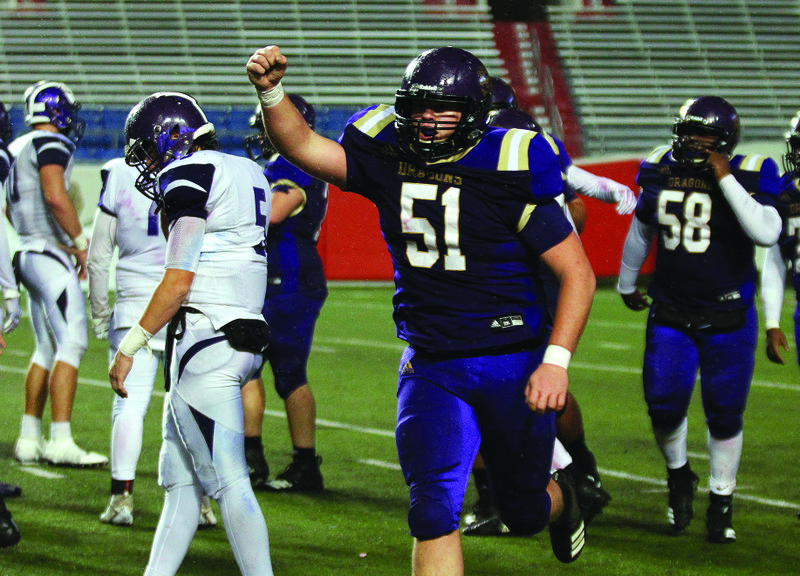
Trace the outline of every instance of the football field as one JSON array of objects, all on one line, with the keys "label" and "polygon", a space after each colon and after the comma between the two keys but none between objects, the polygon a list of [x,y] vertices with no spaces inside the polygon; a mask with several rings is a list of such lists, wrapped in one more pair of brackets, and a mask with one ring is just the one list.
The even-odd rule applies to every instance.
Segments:
[{"label": "football field", "polygon": [[[683,535],[672,535],[666,520],[666,475],[652,435],[641,388],[641,366],[646,315],[627,310],[610,284],[600,282],[588,326],[570,368],[571,388],[582,408],[589,447],[595,452],[605,486],[614,499],[587,529],[587,545],[577,563],[562,566],[553,556],[546,532],[534,537],[462,538],[467,575],[714,576],[798,574],[800,570],[800,479],[800,377],[793,342],[784,367],[768,363],[760,336],[755,378],[745,419],[744,448],[733,512],[738,541],[730,545],[712,545],[705,540],[708,465],[704,419],[697,389],[689,414],[689,448],[691,464],[701,478],[693,522]],[[394,439],[396,374],[403,343],[396,339],[391,316],[392,287],[379,285],[333,285],[318,324],[308,373],[318,409],[317,443],[327,490],[319,495],[256,493],[267,520],[274,571],[277,576],[342,575],[397,576],[409,574],[411,541],[406,522],[408,492],[398,467]],[[8,348],[0,359],[0,480],[21,485],[24,495],[7,502],[23,535],[19,546],[0,551],[0,576],[142,575],[164,495],[156,483],[163,390],[158,382],[145,423],[145,438],[135,486],[135,522],[129,529],[103,525],[98,518],[108,502],[110,479],[109,469],[86,470],[18,465],[12,456],[23,406],[23,379],[33,345],[30,324],[24,318],[18,329],[7,337]],[[82,363],[72,428],[81,447],[109,454],[111,390],[106,378],[108,344],[90,337],[90,347]],[[218,507],[213,504],[220,526],[197,532],[179,575],[239,575],[224,532]],[[270,389],[264,431],[266,457],[275,475],[290,461],[291,450],[282,403]],[[784,305],[783,327],[792,340],[792,301]],[[465,507],[469,509],[476,496],[471,483]],[[49,404],[42,429],[49,430]]]}]

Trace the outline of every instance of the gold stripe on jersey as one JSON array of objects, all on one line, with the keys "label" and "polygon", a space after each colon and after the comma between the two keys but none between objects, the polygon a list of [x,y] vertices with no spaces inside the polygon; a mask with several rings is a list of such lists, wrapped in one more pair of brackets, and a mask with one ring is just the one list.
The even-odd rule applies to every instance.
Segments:
[{"label": "gold stripe on jersey", "polygon": [[537,205],[533,204],[529,204],[525,206],[525,207],[518,223],[517,232],[521,232],[527,224],[531,216],[533,211],[536,209]]},{"label": "gold stripe on jersey", "polygon": [[354,126],[367,135],[374,138],[388,125],[395,120],[394,107],[386,105],[380,105],[376,108],[369,111],[353,123]]},{"label": "gold stripe on jersey", "polygon": [[660,162],[663,158],[672,148],[670,145],[665,145],[657,148],[650,153],[646,158],[646,162],[656,164]]},{"label": "gold stripe on jersey", "polygon": [[766,159],[766,157],[762,155],[752,154],[754,155],[748,155],[743,157],[740,163],[739,168],[742,170],[757,172],[760,172],[763,164]]},{"label": "gold stripe on jersey", "polygon": [[497,167],[497,171],[525,171],[529,170],[528,159],[528,151],[531,140],[538,134],[531,131],[519,129],[509,129],[503,137]]}]

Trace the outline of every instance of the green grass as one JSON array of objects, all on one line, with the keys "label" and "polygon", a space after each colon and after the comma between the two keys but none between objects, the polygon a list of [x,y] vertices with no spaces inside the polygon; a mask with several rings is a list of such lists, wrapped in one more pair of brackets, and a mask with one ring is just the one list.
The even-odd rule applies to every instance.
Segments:
[{"label": "green grass", "polygon": [[[588,529],[587,547],[577,563],[563,566],[553,557],[546,533],[530,538],[463,538],[467,574],[491,576],[512,574],[585,575],[696,575],[797,574],[800,497],[797,478],[800,419],[798,372],[793,350],[785,368],[769,364],[760,344],[756,375],[745,423],[745,441],[734,520],[739,542],[724,547],[705,542],[705,493],[698,494],[696,518],[683,536],[670,535],[665,520],[666,491],[662,461],[652,438],[640,384],[645,315],[627,310],[609,285],[599,287],[590,321],[571,369],[572,390],[581,404],[590,448],[594,451],[613,501]],[[396,339],[391,318],[391,289],[384,286],[348,287],[335,285],[320,317],[309,371],[319,413],[318,444],[327,491],[319,496],[257,493],[268,523],[274,571],[279,575],[408,575],[411,542],[406,523],[407,491],[399,471],[393,437],[397,364],[402,344]],[[109,471],[17,466],[12,454],[23,406],[23,378],[33,340],[26,320],[8,339],[9,348],[0,360],[0,479],[23,486],[24,496],[7,502],[23,534],[18,547],[0,551],[0,576],[53,576],[78,574],[139,575],[143,573],[164,494],[156,484],[162,393],[154,397],[147,417],[145,443],[137,475],[135,525],[129,529],[105,526],[97,519],[108,501]],[[106,381],[107,345],[92,338],[83,361],[72,431],[82,445],[108,454],[112,393]],[[197,533],[179,575],[239,575],[222,527]],[[280,471],[291,457],[282,405],[275,394],[269,394],[264,434],[267,456],[273,471]],[[690,409],[689,448],[693,466],[707,485],[705,428],[698,394]],[[792,327],[789,301],[784,311],[784,327]],[[466,506],[476,497],[471,484]]]}]

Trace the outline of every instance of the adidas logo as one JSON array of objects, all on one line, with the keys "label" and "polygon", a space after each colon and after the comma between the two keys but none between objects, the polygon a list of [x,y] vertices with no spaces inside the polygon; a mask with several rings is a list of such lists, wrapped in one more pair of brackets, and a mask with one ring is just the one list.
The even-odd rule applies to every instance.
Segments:
[{"label": "adidas logo", "polygon": [[509,328],[515,326],[520,326],[525,325],[521,315],[514,315],[512,316],[499,317],[491,320],[490,325],[490,329],[504,329]]},{"label": "adidas logo", "polygon": [[403,375],[413,374],[415,373],[413,367],[410,360],[403,367],[401,373]]}]

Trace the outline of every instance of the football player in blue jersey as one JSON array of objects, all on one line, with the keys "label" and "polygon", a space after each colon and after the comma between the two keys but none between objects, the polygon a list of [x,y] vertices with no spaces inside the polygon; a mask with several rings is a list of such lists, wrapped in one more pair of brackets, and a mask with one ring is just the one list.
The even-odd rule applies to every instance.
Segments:
[{"label": "football player in blue jersey", "polygon": [[[19,239],[15,260],[15,272],[28,293],[29,309],[35,337],[35,348],[25,379],[25,408],[15,449],[15,458],[25,464],[43,460],[56,466],[93,467],[108,464],[107,456],[81,449],[72,438],[71,420],[80,362],[88,344],[84,296],[79,281],[86,278],[86,263],[89,240],[83,231],[78,212],[68,195],[76,145],[83,134],[85,124],[79,115],[80,106],[70,88],[59,82],[41,81],[29,87],[24,94],[25,120],[32,130],[12,141],[8,148],[15,158],[5,188],[8,214]],[[48,398],[51,404],[50,439],[45,444],[41,430],[41,421]]]},{"label": "football player in blue jersey", "polygon": [[[291,464],[272,481],[268,481],[269,469],[264,456],[261,438],[265,401],[264,385],[260,373],[242,389],[245,417],[245,445],[251,482],[256,489],[311,492],[323,490],[324,484],[320,469],[321,457],[316,454],[315,441],[316,403],[308,382],[307,367],[315,325],[327,295],[327,287],[321,259],[316,247],[321,227],[327,211],[328,184],[303,172],[276,153],[264,131],[259,104],[249,124],[259,132],[245,140],[247,154],[254,160],[262,158],[268,161],[264,172],[272,187],[272,206],[267,238],[268,276],[267,290],[263,313],[271,332],[270,345],[264,355],[270,366],[276,391],[284,402],[293,450]],[[289,94],[289,98],[302,115],[311,129],[315,127],[316,113],[312,105],[299,95]]]},{"label": "football player in blue jersey", "polygon": [[164,353],[166,393],[158,483],[165,489],[164,503],[145,575],[175,575],[197,530],[203,492],[219,502],[228,538],[241,573],[247,576],[272,576],[266,523],[251,486],[244,453],[244,424],[240,390],[261,365],[269,331],[261,314],[267,278],[265,243],[270,208],[269,185],[259,166],[248,159],[219,152],[213,125],[191,95],[160,91],[142,100],[131,111],[125,123],[126,162],[140,170],[134,186],[158,205],[168,234],[164,273],[141,316],[122,339],[109,369],[109,379],[116,394],[127,398],[126,381],[133,365],[133,358],[163,326],[168,326]]},{"label": "football player in blue jersey", "polygon": [[[268,136],[281,154],[302,169],[341,188],[364,196],[377,205],[382,232],[393,262],[396,290],[393,301],[398,336],[409,344],[399,363],[396,441],[400,464],[410,491],[409,527],[413,537],[412,574],[464,574],[458,522],[470,471],[481,441],[486,449],[486,463],[504,524],[517,533],[535,534],[549,525],[552,548],[559,561],[572,562],[584,547],[584,523],[572,479],[561,470],[551,477],[555,412],[563,408],[568,384],[567,366],[588,317],[596,280],[578,238],[555,199],[563,190],[559,159],[548,136],[527,131],[520,139],[510,131],[485,127],[490,105],[489,75],[478,57],[452,46],[427,50],[409,63],[393,105],[375,105],[353,116],[337,143],[314,133],[283,93],[281,82],[289,62],[276,45],[256,51],[247,64],[248,77],[257,90]],[[552,332],[536,272],[540,258],[561,281],[559,304]]]},{"label": "football player in blue jersey", "polygon": [[769,360],[775,363],[785,365],[785,360],[781,351],[790,351],[787,338],[780,326],[781,311],[783,303],[788,263],[794,289],[796,304],[794,314],[794,337],[797,359],[800,364],[800,188],[798,187],[800,175],[800,111],[791,121],[790,127],[785,136],[787,150],[783,158],[783,174],[780,186],[780,209],[783,221],[782,233],[778,243],[764,251],[764,260],[761,269],[761,294],[764,312],[766,335],[766,353]]},{"label": "football player in blue jersey", "polygon": [[[0,291],[3,298],[3,302],[0,308],[0,356],[6,345],[2,335],[14,330],[18,323],[20,314],[18,285],[14,277],[5,225],[4,197],[0,193]],[[5,504],[4,498],[22,495],[21,487],[0,481],[0,547],[9,547],[20,541],[20,532]],[[0,101],[0,191],[8,175],[13,158],[8,150],[6,143],[10,141],[13,133],[13,127],[4,104]]]},{"label": "football player in blue jersey", "polygon": [[[644,391],[655,439],[666,463],[668,478],[668,517],[673,531],[682,532],[693,518],[693,500],[699,477],[692,471],[687,458],[687,413],[699,369],[708,433],[710,503],[707,512],[708,540],[718,543],[733,542],[736,537],[732,524],[732,500],[742,449],[743,415],[753,375],[757,335],[755,246],[770,246],[776,242],[782,224],[776,208],[779,182],[777,165],[772,159],[761,156],[732,155],[740,136],[740,119],[734,107],[720,97],[706,96],[687,100],[674,122],[672,144],[657,148],[642,161],[637,180],[642,192],[625,242],[617,288],[627,308],[639,311],[649,307],[643,374]],[[654,234],[657,238],[655,271],[648,289],[649,298],[637,289],[636,279],[649,251]]]},{"label": "football player in blue jersey", "polygon": [[[554,469],[570,467],[587,525],[610,502],[611,496],[603,487],[594,455],[587,445],[581,410],[575,397],[568,390],[565,408],[556,415],[556,442],[553,465]],[[625,210],[631,211],[635,205],[635,197],[632,191],[624,185],[594,175],[581,169],[568,171],[573,165],[561,141],[551,136],[558,147],[564,176],[568,184],[557,201],[565,207],[565,215],[569,218],[578,234],[583,230],[587,215],[585,204],[572,186],[575,174],[581,174],[575,187],[584,191],[588,189],[614,188],[630,193],[622,196],[626,205]],[[484,536],[504,534],[509,531],[500,519],[480,452],[471,473],[478,493],[478,499],[469,513],[464,515],[463,534]],[[501,78],[492,77],[492,107],[487,124],[495,127],[543,132],[542,128],[531,115],[519,109],[513,88]],[[540,273],[545,291],[548,309],[552,317],[555,313],[558,297],[559,284],[546,267]],[[613,203],[613,196],[606,200]],[[572,182],[568,175],[574,176]]]}]

